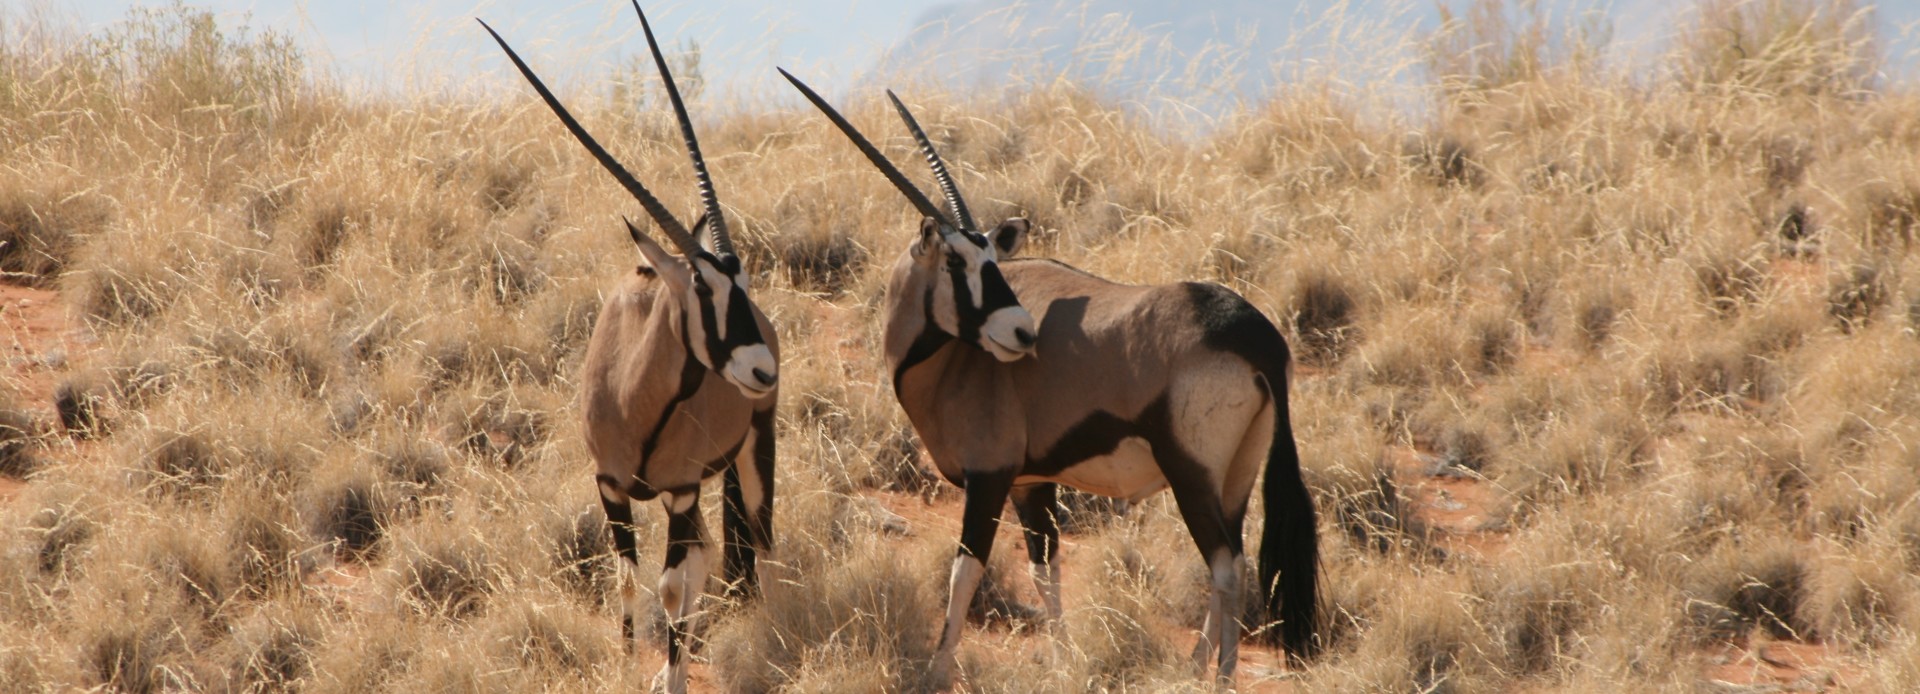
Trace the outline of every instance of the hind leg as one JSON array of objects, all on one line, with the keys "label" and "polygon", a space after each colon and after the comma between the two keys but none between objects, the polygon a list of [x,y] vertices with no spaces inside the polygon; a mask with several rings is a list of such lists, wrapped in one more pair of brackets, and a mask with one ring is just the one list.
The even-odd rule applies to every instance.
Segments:
[{"label": "hind leg", "polygon": [[638,579],[637,551],[631,499],[609,476],[596,477],[601,500],[616,551],[622,561],[620,588],[622,611],[622,637],[629,654],[636,652],[637,642],[635,623],[640,613],[639,596],[636,588]]},{"label": "hind leg", "polygon": [[1238,511],[1230,513],[1217,487],[1209,483],[1212,475],[1192,473],[1206,470],[1173,441],[1154,441],[1154,454],[1164,469],[1190,472],[1186,474],[1169,474],[1171,489],[1184,522],[1210,572],[1208,611],[1192,656],[1195,668],[1203,674],[1217,651],[1218,676],[1221,681],[1230,682],[1237,664],[1240,629],[1240,571],[1243,548],[1240,534],[1241,516]]},{"label": "hind leg", "polygon": [[688,623],[707,581],[706,532],[698,504],[699,491],[697,487],[690,490],[661,497],[668,510],[668,545],[664,561],[664,569],[659,582],[659,596],[668,615],[669,625],[667,663],[656,678],[656,684],[670,694],[684,694],[687,685],[688,643]]},{"label": "hind leg", "polygon": [[1055,628],[1063,614],[1060,593],[1059,532],[1057,521],[1057,484],[1044,483],[1015,488],[1011,494],[1011,500],[1021,520],[1030,563],[1030,569],[1037,592],[1042,601],[1048,629]]},{"label": "hind leg", "polygon": [[723,488],[723,526],[724,538],[723,577],[730,597],[750,596],[758,592],[757,562],[764,559],[759,553],[771,551],[774,492],[775,433],[773,429],[773,410],[755,413],[748,439],[725,472]]}]

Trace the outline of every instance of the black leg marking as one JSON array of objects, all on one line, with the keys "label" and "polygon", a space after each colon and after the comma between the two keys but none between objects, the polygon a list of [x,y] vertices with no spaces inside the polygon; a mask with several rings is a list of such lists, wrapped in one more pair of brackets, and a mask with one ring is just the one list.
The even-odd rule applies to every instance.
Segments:
[{"label": "black leg marking", "polygon": [[749,533],[739,467],[737,463],[725,469],[723,481],[723,580],[729,597],[740,597],[750,592],[756,580],[754,573],[755,552],[747,537]]},{"label": "black leg marking", "polygon": [[[617,500],[607,498],[608,490],[618,490],[618,485],[612,477],[596,476],[601,490],[601,499],[604,511],[617,553],[628,565],[625,581],[633,581],[637,572],[637,547],[630,500],[624,498]],[[623,643],[629,649],[633,648],[635,628],[634,617],[623,603],[621,625]],[[629,584],[627,590],[633,589]]]},{"label": "black leg marking", "polygon": [[[705,544],[700,528],[699,488],[694,488],[674,493],[675,502],[684,494],[693,496],[685,511],[668,513],[668,544],[663,563],[663,572],[671,572],[684,563],[691,551]],[[688,636],[687,624],[685,618],[675,619],[669,613],[668,648],[668,665],[676,665],[680,663],[686,648]],[[695,597],[705,589],[705,574],[697,576],[689,576],[682,589]]]},{"label": "black leg marking", "polygon": [[990,472],[966,472],[965,477],[965,502],[959,552],[973,557],[984,563],[988,560],[998,527],[998,519],[1006,504],[1014,474],[1013,470]]},{"label": "black leg marking", "polygon": [[1059,546],[1059,528],[1057,522],[1057,500],[1058,486],[1052,482],[1015,488],[1010,497],[1022,523],[1029,560],[1032,564],[1046,565],[1051,564]]},{"label": "black leg marking", "polygon": [[[750,596],[756,594],[758,585],[756,562],[758,551],[771,550],[775,445],[774,412],[770,409],[753,413],[754,446],[749,460],[737,460],[725,471],[723,493],[724,566],[723,573],[730,596]],[[749,488],[756,490],[752,498],[747,498]]]}]

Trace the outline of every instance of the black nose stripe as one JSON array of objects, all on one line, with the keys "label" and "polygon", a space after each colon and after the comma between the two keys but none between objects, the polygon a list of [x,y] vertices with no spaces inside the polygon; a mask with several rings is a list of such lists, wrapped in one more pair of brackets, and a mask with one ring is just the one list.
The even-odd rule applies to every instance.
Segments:
[{"label": "black nose stripe", "polygon": [[1018,306],[1020,302],[995,263],[983,263],[980,272],[983,298],[981,309],[987,313],[1003,308]]}]

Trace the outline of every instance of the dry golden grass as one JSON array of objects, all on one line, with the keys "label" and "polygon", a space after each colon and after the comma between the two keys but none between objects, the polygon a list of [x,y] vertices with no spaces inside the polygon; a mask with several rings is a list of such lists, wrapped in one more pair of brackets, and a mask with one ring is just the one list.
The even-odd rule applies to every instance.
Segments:
[{"label": "dry golden grass", "polygon": [[[1702,28],[1683,32],[1664,74],[1634,82],[1539,36],[1552,27],[1460,25],[1432,44],[1438,105],[1430,117],[1379,109],[1324,85],[1291,86],[1204,134],[1165,134],[1119,106],[1060,82],[999,95],[911,93],[983,220],[1018,213],[1037,223],[1031,252],[1127,282],[1215,279],[1242,291],[1284,326],[1302,362],[1291,396],[1305,467],[1326,524],[1327,656],[1292,674],[1252,650],[1241,685],[1311,691],[1713,689],[1775,641],[1812,644],[1820,659],[1771,675],[1787,684],[1904,691],[1920,686],[1920,257],[1920,97],[1871,78],[1875,47],[1842,2],[1706,3],[1704,21],[1749,28],[1732,39]],[[5,15],[0,22],[0,264],[9,284],[59,288],[88,347],[51,366],[9,369],[0,426],[0,680],[11,690],[604,690],[642,687],[661,657],[662,614],[640,616],[655,651],[628,656],[618,641],[616,575],[576,426],[573,378],[604,289],[638,261],[616,226],[627,199],[525,93],[495,105],[438,96],[366,101],[311,78],[289,45],[178,9],[139,15],[95,41]],[[776,556],[760,601],[710,606],[699,626],[696,685],[735,691],[924,690],[957,519],[957,494],[919,470],[914,440],[891,395],[878,346],[885,269],[917,220],[823,120],[809,111],[752,110],[702,122],[707,153],[785,351]],[[1066,623],[1041,632],[1011,604],[1031,600],[1016,532],[1003,532],[994,564],[998,611],[962,648],[962,687],[971,691],[1198,689],[1184,663],[1202,615],[1200,562],[1164,495],[1111,520],[1097,507],[1078,512],[1067,551]],[[676,205],[692,202],[691,178],[665,112],[634,112],[574,93],[576,111],[625,162]],[[656,574],[665,528],[640,513],[643,590]],[[876,134],[895,131],[880,100],[847,98],[850,115]],[[1473,45],[1494,45],[1496,61],[1461,58]],[[896,161],[912,161],[906,140],[886,138]]]}]

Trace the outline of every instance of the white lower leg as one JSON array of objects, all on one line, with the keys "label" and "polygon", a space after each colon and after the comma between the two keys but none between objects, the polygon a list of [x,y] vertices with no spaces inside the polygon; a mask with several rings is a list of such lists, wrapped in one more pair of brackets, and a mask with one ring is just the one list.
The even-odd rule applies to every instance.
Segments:
[{"label": "white lower leg", "polygon": [[1048,564],[1030,564],[1029,568],[1044,610],[1044,615],[1050,629],[1061,620],[1063,612],[1060,591],[1060,568],[1057,560]]},{"label": "white lower leg", "polygon": [[949,600],[945,624],[935,659],[936,677],[943,679],[951,674],[951,669],[957,661],[957,649],[969,607],[984,574],[984,566],[980,559],[963,553],[956,556],[950,573]]},{"label": "white lower leg", "polygon": [[705,553],[703,546],[692,546],[679,564],[663,572],[659,584],[659,594],[671,627],[675,632],[671,637],[668,662],[656,678],[669,694],[682,694],[686,689],[690,656],[684,632],[695,609],[706,580]]},{"label": "white lower leg", "polygon": [[1219,647],[1218,676],[1221,680],[1230,681],[1236,668],[1240,633],[1240,590],[1241,574],[1239,557],[1224,549],[1217,553],[1210,565],[1212,576],[1210,607],[1210,620],[1216,628],[1215,642]]},{"label": "white lower leg", "polygon": [[639,583],[638,566],[634,563],[623,559],[619,562],[624,565],[620,587],[623,626],[628,638],[627,647],[630,653],[638,653],[642,640],[642,617],[644,608],[638,587]]}]

